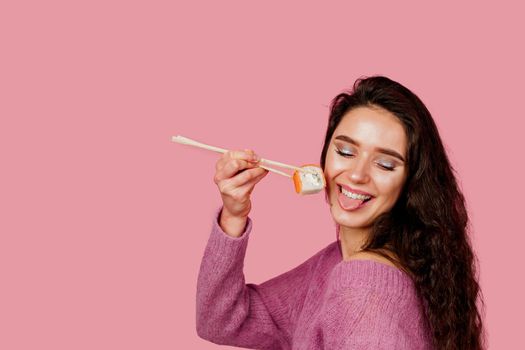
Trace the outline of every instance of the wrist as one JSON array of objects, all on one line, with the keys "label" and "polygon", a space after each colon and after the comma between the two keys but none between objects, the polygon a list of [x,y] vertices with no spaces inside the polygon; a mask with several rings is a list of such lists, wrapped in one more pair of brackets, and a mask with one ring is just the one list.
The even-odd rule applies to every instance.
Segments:
[{"label": "wrist", "polygon": [[221,228],[224,232],[230,236],[237,238],[241,236],[245,230],[247,221],[247,217],[234,216],[228,213],[228,211],[223,209],[220,216],[219,220],[219,224]]}]

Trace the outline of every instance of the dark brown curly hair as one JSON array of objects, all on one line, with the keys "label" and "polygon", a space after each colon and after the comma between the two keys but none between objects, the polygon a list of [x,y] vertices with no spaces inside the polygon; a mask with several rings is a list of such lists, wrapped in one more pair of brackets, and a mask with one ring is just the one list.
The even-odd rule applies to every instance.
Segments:
[{"label": "dark brown curly hair", "polygon": [[[469,237],[469,221],[464,197],[458,185],[454,170],[448,158],[437,128],[428,109],[416,95],[404,86],[384,76],[375,76],[356,80],[352,91],[341,93],[332,100],[328,125],[321,157],[321,168],[325,168],[326,154],[334,131],[346,113],[357,107],[380,107],[394,114],[403,124],[408,140],[407,156],[408,176],[397,202],[389,212],[383,214],[374,222],[372,233],[362,250],[379,253],[411,274],[418,293],[423,302],[435,349],[485,349],[485,338],[482,319],[483,299],[477,276],[478,261],[472,249]],[[399,261],[394,261],[385,251],[394,253]]]}]

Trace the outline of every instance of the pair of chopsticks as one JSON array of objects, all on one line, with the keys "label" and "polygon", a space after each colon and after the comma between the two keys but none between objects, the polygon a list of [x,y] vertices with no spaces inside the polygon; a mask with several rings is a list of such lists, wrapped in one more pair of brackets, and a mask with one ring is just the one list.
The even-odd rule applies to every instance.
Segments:
[{"label": "pair of chopsticks", "polygon": [[[201,148],[213,151],[220,153],[225,153],[229,150],[205,144],[179,135],[176,136],[172,136],[171,140],[174,142]],[[259,164],[263,163],[302,172],[315,174],[315,171],[278,162],[266,159],[260,159]],[[257,165],[262,168],[280,175],[285,176],[291,178],[292,175],[264,165]]]}]

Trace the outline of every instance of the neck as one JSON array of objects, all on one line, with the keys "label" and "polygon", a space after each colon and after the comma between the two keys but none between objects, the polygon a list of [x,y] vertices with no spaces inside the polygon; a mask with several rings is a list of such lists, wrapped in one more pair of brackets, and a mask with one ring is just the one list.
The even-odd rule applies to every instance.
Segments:
[{"label": "neck", "polygon": [[343,255],[343,259],[347,258],[360,251],[370,233],[370,229],[356,228],[352,228],[340,226],[340,230],[339,233],[341,242],[341,246]]}]

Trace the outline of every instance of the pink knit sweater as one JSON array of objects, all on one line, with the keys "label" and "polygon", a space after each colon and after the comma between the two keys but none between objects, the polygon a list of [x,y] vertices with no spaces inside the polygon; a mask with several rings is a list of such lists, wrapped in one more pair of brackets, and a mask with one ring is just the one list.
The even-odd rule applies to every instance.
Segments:
[{"label": "pink knit sweater", "polygon": [[421,304],[410,277],[394,267],[369,260],[343,261],[338,242],[334,242],[294,269],[261,284],[245,284],[243,264],[252,224],[249,218],[243,236],[234,238],[224,233],[218,224],[219,210],[215,216],[210,235],[201,264],[197,287],[197,332],[200,337],[215,343],[254,349],[325,349],[329,350],[348,349],[431,349],[427,323],[421,309]]}]

